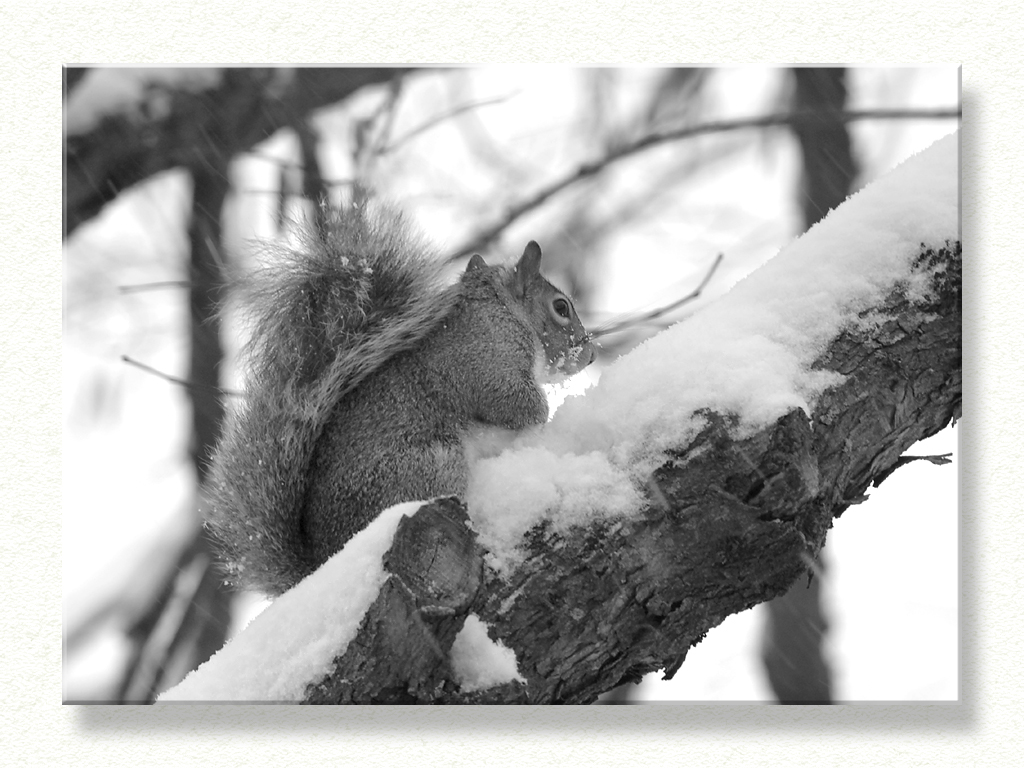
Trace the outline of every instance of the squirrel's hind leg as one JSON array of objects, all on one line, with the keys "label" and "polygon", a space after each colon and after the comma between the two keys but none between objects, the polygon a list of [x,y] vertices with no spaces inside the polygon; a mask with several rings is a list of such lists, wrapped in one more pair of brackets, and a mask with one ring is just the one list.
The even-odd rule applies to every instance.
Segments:
[{"label": "squirrel's hind leg", "polygon": [[424,500],[442,496],[455,496],[464,497],[468,484],[468,468],[466,454],[461,442],[435,441],[426,445],[410,446],[389,456],[389,464],[400,467],[401,487],[396,486],[388,499],[388,505],[407,501]]},{"label": "squirrel's hind leg", "polygon": [[429,492],[428,497],[453,495],[464,497],[468,484],[468,465],[465,451],[462,443],[451,443],[434,442],[423,452],[420,466]]}]

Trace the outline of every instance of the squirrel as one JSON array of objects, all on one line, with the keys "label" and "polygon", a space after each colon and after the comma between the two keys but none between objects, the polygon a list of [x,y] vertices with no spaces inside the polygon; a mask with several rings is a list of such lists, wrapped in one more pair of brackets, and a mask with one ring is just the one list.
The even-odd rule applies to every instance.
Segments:
[{"label": "squirrel", "polygon": [[541,248],[531,240],[514,268],[490,266],[475,254],[456,283],[445,286],[440,263],[413,237],[397,212],[364,204],[330,215],[316,232],[306,232],[297,248],[271,250],[275,262],[255,271],[244,285],[253,331],[244,355],[248,364],[246,393],[228,417],[210,466],[210,514],[206,523],[220,544],[230,582],[274,596],[288,590],[319,567],[387,507],[405,501],[466,493],[469,437],[483,425],[518,430],[547,421],[548,403],[540,382],[579,372],[593,361],[596,350],[569,297],[540,275]]}]

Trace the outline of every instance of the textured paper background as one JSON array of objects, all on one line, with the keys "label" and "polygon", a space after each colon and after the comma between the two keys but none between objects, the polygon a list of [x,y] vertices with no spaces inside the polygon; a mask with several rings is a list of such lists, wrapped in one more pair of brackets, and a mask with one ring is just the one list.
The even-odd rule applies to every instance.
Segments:
[{"label": "textured paper background", "polygon": [[[4,8],[3,86],[0,93],[6,199],[3,233],[5,275],[0,284],[3,482],[0,486],[0,546],[3,713],[0,730],[6,760],[18,764],[127,765],[524,765],[636,764],[941,765],[1010,763],[1020,750],[1022,528],[1018,405],[1024,398],[1018,340],[1020,336],[1022,163],[1019,31],[1023,14],[986,1],[967,6],[948,2],[812,4],[715,3],[692,9],[683,3],[442,2],[289,3],[263,7],[236,1],[191,8],[166,3],[145,8],[113,1],[101,8]],[[61,706],[60,584],[60,333],[60,63],[290,62],[343,62],[866,63],[963,62],[963,210],[965,251],[965,401],[962,441],[963,703],[959,705],[830,707],[703,706],[429,709]]]}]

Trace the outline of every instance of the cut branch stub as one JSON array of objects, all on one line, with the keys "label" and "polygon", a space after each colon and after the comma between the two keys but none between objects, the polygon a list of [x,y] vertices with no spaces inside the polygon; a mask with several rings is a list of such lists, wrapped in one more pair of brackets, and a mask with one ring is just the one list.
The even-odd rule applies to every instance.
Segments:
[{"label": "cut branch stub", "polygon": [[327,678],[307,688],[306,703],[426,703],[455,692],[449,660],[450,648],[467,615],[481,583],[483,563],[482,554],[471,531],[464,505],[454,497],[435,500],[400,522],[391,548],[383,558],[388,577],[344,654],[335,659],[335,669]]}]

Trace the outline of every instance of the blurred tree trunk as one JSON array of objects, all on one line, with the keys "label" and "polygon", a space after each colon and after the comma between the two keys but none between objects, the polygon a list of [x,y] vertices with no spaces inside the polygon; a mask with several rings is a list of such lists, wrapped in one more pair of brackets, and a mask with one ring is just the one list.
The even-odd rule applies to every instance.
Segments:
[{"label": "blurred tree trunk", "polygon": [[[849,197],[855,170],[847,124],[840,118],[846,103],[846,69],[828,68],[794,68],[796,111],[812,114],[812,118],[796,123],[792,129],[798,138],[803,164],[800,192],[805,231]],[[769,602],[762,646],[762,657],[771,687],[780,703],[832,703],[831,673],[822,649],[823,637],[829,627],[822,606],[821,590],[824,561],[819,557],[817,572],[807,582],[799,581],[784,595]]]},{"label": "blurred tree trunk", "polygon": [[[201,495],[206,482],[210,459],[219,437],[224,415],[223,393],[220,388],[220,374],[224,355],[221,339],[220,309],[226,288],[226,271],[221,247],[222,237],[221,216],[229,187],[228,167],[230,160],[228,154],[219,154],[220,162],[215,165],[205,163],[192,168],[193,199],[189,238],[191,254],[190,321],[191,357],[189,380],[192,384],[188,391],[192,406],[193,440],[191,453]],[[216,571],[216,558],[212,543],[199,519],[196,538],[197,557],[205,564],[205,577],[193,600],[198,627],[185,669],[193,669],[211,657],[225,642],[230,621],[230,595]]]},{"label": "blurred tree trunk", "polygon": [[[180,556],[155,600],[128,633],[136,647],[122,683],[120,701],[151,703],[162,689],[177,682],[177,678],[167,676],[189,671],[210,658],[224,644],[230,620],[231,595],[216,572],[214,548],[203,526],[199,510],[201,503],[196,505],[195,534]],[[223,358],[218,310],[226,287],[221,244],[221,212],[229,189],[227,153],[212,153],[190,169],[193,182],[192,214],[189,229],[190,261],[190,365],[187,390],[192,412],[192,438],[189,451],[198,482],[197,494],[201,496],[223,418],[224,406],[220,386],[220,371]]]},{"label": "blurred tree trunk", "polygon": [[221,213],[228,190],[227,158],[220,154],[220,161],[214,167],[206,164],[192,168],[193,188],[192,216],[189,231],[190,259],[190,365],[188,394],[192,404],[193,439],[190,452],[200,485],[206,482],[209,460],[218,438],[224,409],[220,386],[220,371],[223,359],[218,309],[224,297],[226,275],[220,247],[221,239]]},{"label": "blurred tree trunk", "polygon": [[793,70],[796,85],[795,94],[795,112],[813,115],[794,124],[794,132],[798,138],[803,164],[801,203],[805,229],[809,228],[838,206],[849,196],[857,170],[852,155],[848,124],[842,117],[846,104],[846,68],[797,68]]}]

